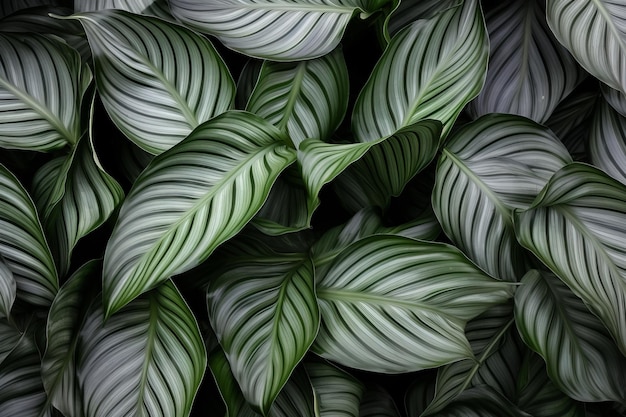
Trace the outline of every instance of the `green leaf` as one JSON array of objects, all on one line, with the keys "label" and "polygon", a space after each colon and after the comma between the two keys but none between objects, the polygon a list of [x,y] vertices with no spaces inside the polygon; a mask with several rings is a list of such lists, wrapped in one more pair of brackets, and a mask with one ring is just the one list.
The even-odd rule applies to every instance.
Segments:
[{"label": "green leaf", "polygon": [[44,6],[56,3],[61,3],[57,0],[5,0],[0,3],[0,18],[10,15],[21,10],[42,6]]},{"label": "green leaf", "polygon": [[556,173],[528,210],[516,212],[514,218],[516,235],[523,246],[529,249],[567,285],[607,327],[622,352],[626,352],[626,317],[623,313],[626,308],[626,271],[625,267],[626,239],[626,186],[593,167],[579,163],[572,163]]},{"label": "green leaf", "polygon": [[440,120],[443,125],[442,138],[447,135],[458,115],[466,104],[478,94],[483,85],[488,58],[489,44],[480,6],[478,0],[466,0],[464,3],[426,20],[418,20],[398,33],[391,41],[372,73],[356,102],[352,118],[353,133],[359,142],[374,141],[393,134],[403,128],[425,119]]},{"label": "green leaf", "polygon": [[81,64],[81,58],[76,51],[61,41],[35,34],[7,33],[0,33],[0,49],[3,53],[0,63],[0,147],[14,149],[48,151],[75,144],[81,136],[80,117],[81,100],[91,80],[91,73],[88,67]]},{"label": "green leaf", "polygon": [[0,319],[7,318],[9,317],[12,307],[16,297],[16,282],[12,272],[2,256],[0,254]]},{"label": "green leaf", "polygon": [[352,376],[329,363],[324,361],[317,361],[313,362],[306,362],[304,365],[314,390],[318,397],[319,407],[319,417],[359,417],[359,407],[365,388],[362,383]]},{"label": "green leaf", "polygon": [[481,385],[471,388],[463,393],[449,406],[441,412],[433,415],[437,417],[531,417],[530,415],[522,411],[496,391],[485,385]]},{"label": "green leaf", "polygon": [[159,154],[182,140],[197,126],[230,108],[234,102],[235,86],[229,72],[218,53],[207,39],[184,27],[156,18],[132,14],[118,10],[104,10],[73,15],[84,27],[94,58],[96,85],[103,103],[110,117],[121,131],[139,146],[150,153]]},{"label": "green leaf", "polygon": [[228,360],[245,398],[256,409],[266,416],[275,399],[314,340],[319,326],[319,311],[315,294],[312,262],[306,259],[278,262],[273,259],[254,258],[247,261],[229,264],[227,272],[209,284],[207,296],[208,311],[212,326]]},{"label": "green leaf", "polygon": [[0,320],[0,367],[5,360],[16,348],[19,344],[23,336],[24,335],[6,320]]},{"label": "green leaf", "polygon": [[626,361],[622,356],[599,319],[588,310],[583,301],[574,295],[565,284],[552,274],[531,270],[522,278],[522,284],[515,294],[515,318],[520,334],[527,345],[542,356],[546,362],[548,375],[557,386],[570,397],[582,401],[594,402],[611,400],[624,402],[626,398],[623,388],[626,382],[622,369],[626,368]]},{"label": "green leaf", "polygon": [[184,141],[152,161],[139,177],[122,205],[118,220],[108,243],[104,259],[103,293],[108,316],[141,293],[156,286],[172,275],[184,272],[204,261],[216,247],[239,232],[257,212],[264,202],[276,177],[296,159],[295,151],[285,145],[283,135],[265,121],[250,113],[234,111],[223,114],[200,126]]},{"label": "green leaf", "polygon": [[242,69],[237,82],[236,100],[235,101],[237,109],[245,109],[258,81],[261,69],[266,61],[251,58],[247,60]]},{"label": "green leaf", "polygon": [[607,0],[549,0],[547,4],[546,12],[548,25],[558,39],[572,54],[583,68],[601,81],[618,90],[626,93],[626,74],[623,70],[623,64],[626,59],[626,29],[623,23],[626,16],[626,5],[620,2],[615,2]]},{"label": "green leaf", "polygon": [[624,116],[617,111],[605,100],[600,100],[596,108],[589,136],[589,141],[588,145],[591,162],[596,166],[614,178],[626,184],[626,116]]},{"label": "green leaf", "polygon": [[254,417],[258,416],[246,401],[234,377],[229,363],[224,352],[220,347],[216,347],[209,355],[208,362],[210,368],[221,396],[226,406],[226,417]]},{"label": "green leaf", "polygon": [[282,63],[265,61],[262,66],[254,89],[247,103],[246,110],[258,115],[288,134],[296,148],[303,141],[308,138],[327,140],[343,120],[348,105],[349,91],[348,70],[340,47],[330,53],[319,58],[305,61]]},{"label": "green leaf", "polygon": [[173,21],[173,19],[169,11],[167,0],[136,0],[131,2],[123,0],[74,0],[74,6],[75,12],[86,12],[103,10],[108,9],[116,9],[125,10],[133,13],[154,16]]},{"label": "green leaf", "polygon": [[304,0],[297,2],[286,0],[271,1],[267,0],[225,0],[218,2],[207,2],[199,0],[169,0],[172,14],[186,25],[195,29],[215,36],[227,47],[250,56],[277,61],[292,61],[316,58],[331,52],[339,43],[347,25],[353,15],[359,12],[363,15],[376,10],[384,4],[387,0]]},{"label": "green leaf", "polygon": [[527,117],[539,123],[545,122],[559,103],[572,91],[585,75],[569,52],[555,39],[547,24],[545,14],[545,0],[515,0],[501,3],[486,13],[485,18],[490,40],[490,50],[489,66],[483,90],[469,106],[470,112],[476,117],[491,113],[509,113]]},{"label": "green leaf", "polygon": [[497,278],[512,281],[519,280],[526,270],[525,252],[516,241],[511,216],[513,208],[529,207],[553,173],[571,161],[568,151],[549,130],[523,117],[510,115],[491,114],[483,117],[457,131],[444,148],[437,166],[436,182],[432,198],[434,210],[445,232],[455,245],[479,266]]},{"label": "green leaf", "polygon": [[363,395],[359,411],[359,417],[400,417],[400,414],[394,401],[390,394],[382,387],[376,385],[368,387]]},{"label": "green leaf", "polygon": [[458,7],[464,0],[422,0],[420,1],[400,1],[398,5],[390,16],[387,26],[389,35],[393,36],[400,30],[406,26],[417,20],[424,19],[428,19],[433,17],[452,8]]},{"label": "green leaf", "polygon": [[83,390],[85,415],[92,417],[125,415],[178,417],[188,415],[194,398],[205,371],[206,357],[204,345],[194,316],[173,284],[169,280],[151,292],[129,304],[117,314],[106,320],[103,306],[96,302],[90,308],[80,333],[77,362],[78,381]]},{"label": "green leaf", "polygon": [[17,299],[38,306],[49,306],[58,290],[58,279],[54,263],[33,203],[26,191],[17,180],[4,166],[0,165],[0,254],[4,259],[6,265],[12,273],[17,286]]},{"label": "green leaf", "polygon": [[606,84],[600,83],[600,89],[603,97],[610,105],[614,109],[621,115],[626,117],[626,95],[620,91],[610,88]]},{"label": "green leaf", "polygon": [[420,416],[428,406],[433,399],[435,394],[435,382],[427,378],[421,377],[417,377],[419,378],[411,383],[408,388],[404,398],[405,408],[409,416]]},{"label": "green leaf", "polygon": [[317,288],[322,320],[318,336],[313,346],[315,352],[326,358],[354,368],[377,372],[394,373],[408,372],[435,367],[474,356],[463,331],[467,321],[477,316],[494,304],[502,303],[512,295],[512,285],[491,278],[471,263],[454,247],[439,243],[425,242],[397,236],[380,235],[362,239],[344,249],[322,276],[317,277]]}]

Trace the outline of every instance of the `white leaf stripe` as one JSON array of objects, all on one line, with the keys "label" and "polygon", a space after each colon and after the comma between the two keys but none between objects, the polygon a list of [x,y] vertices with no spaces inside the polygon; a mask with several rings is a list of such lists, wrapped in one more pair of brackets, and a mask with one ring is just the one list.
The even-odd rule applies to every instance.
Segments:
[{"label": "white leaf stripe", "polygon": [[269,413],[269,417],[291,417],[295,416],[312,417],[318,417],[319,413],[316,406],[313,387],[307,374],[303,368],[299,367],[294,372],[273,405]]},{"label": "white leaf stripe", "polygon": [[547,25],[545,15],[545,0],[516,0],[500,4],[488,12],[485,17],[490,41],[490,51],[489,66],[483,90],[469,106],[470,112],[476,117],[489,113],[506,113],[522,115],[540,123],[545,122],[562,99],[566,97],[583,78],[584,73],[570,54],[554,37]]},{"label": "white leaf stripe", "polygon": [[626,317],[623,313],[626,308],[626,265],[624,261],[626,250],[626,205],[624,198],[626,187],[596,168],[580,163],[572,163],[557,172],[529,210],[515,212],[515,228],[518,239],[522,245],[529,249],[570,287],[601,320],[611,333],[621,351],[626,353]]},{"label": "white leaf stripe", "polygon": [[169,8],[166,0],[137,0],[130,2],[126,0],[82,0],[80,1],[75,1],[74,5],[76,13],[83,12],[96,11],[106,9],[119,9],[128,11],[137,14],[156,16],[168,20],[173,20],[169,12]]},{"label": "white leaf stripe", "polygon": [[607,101],[601,99],[601,102],[597,105],[589,136],[589,141],[588,145],[591,162],[616,179],[626,184],[626,116],[624,116],[614,109]]},{"label": "white leaf stripe", "polygon": [[389,35],[393,36],[400,30],[406,26],[417,20],[431,18],[438,14],[447,10],[458,6],[464,0],[422,0],[418,2],[406,1],[401,1],[394,10],[390,17],[387,25],[388,29]]},{"label": "white leaf stripe", "polygon": [[157,158],[143,171],[122,205],[117,223],[107,246],[104,262],[103,292],[107,310],[110,314],[144,291],[154,287],[173,274],[181,273],[199,264],[219,245],[239,232],[257,212],[265,201],[272,185],[278,175],[295,160],[295,151],[284,145],[283,135],[265,121],[250,113],[234,111],[223,114],[200,126],[183,142]]},{"label": "white leaf stripe", "polygon": [[585,69],[594,76],[611,87],[626,93],[626,7],[623,3],[607,0],[549,0],[547,4],[547,19],[549,26],[559,40],[574,56]]},{"label": "white leaf stripe", "polygon": [[522,280],[522,285],[515,294],[515,314],[517,327],[526,344],[541,355],[546,361],[548,374],[561,390],[574,399],[587,402],[612,401],[623,402],[626,397],[623,389],[626,379],[621,371],[626,366],[626,362],[599,319],[589,311],[581,299],[577,297],[554,275],[533,270],[527,273]]},{"label": "white leaf stripe", "polygon": [[197,0],[170,0],[171,13],[186,25],[203,32],[216,36],[225,46],[250,56],[278,61],[290,61],[317,58],[330,52],[337,46],[352,15],[361,10],[361,1],[353,0],[304,0],[297,2],[286,0],[273,1],[263,0],[225,0],[218,2],[208,2]]},{"label": "white leaf stripe", "polygon": [[606,101],[610,104],[612,108],[622,115],[626,117],[626,95],[620,91],[609,87],[605,83],[600,83],[600,88],[602,95]]},{"label": "white leaf stripe", "polygon": [[1,254],[0,257],[0,319],[4,318],[8,318],[12,307],[16,297],[16,283],[12,273]]},{"label": "white leaf stripe", "polygon": [[231,366],[232,371],[247,401],[265,415],[298,363],[307,351],[316,336],[319,324],[319,312],[315,295],[312,264],[310,260],[291,262],[272,263],[258,259],[231,265],[227,272],[209,285],[207,296],[208,311],[212,326]]},{"label": "white leaf stripe", "polygon": [[319,398],[319,417],[359,417],[359,405],[365,390],[363,384],[357,379],[329,363],[320,361],[318,362],[308,362],[304,364],[306,370],[316,394]]},{"label": "white leaf stripe", "polygon": [[84,393],[85,415],[96,417],[138,415],[172,417],[187,416],[205,370],[206,356],[203,342],[193,315],[172,283],[168,281],[147,295],[130,303],[119,313],[104,321],[104,309],[97,303],[91,308],[81,331],[78,349],[78,379]]},{"label": "white leaf stripe", "polygon": [[96,83],[101,97],[107,111],[120,130],[143,149],[154,154],[160,153],[179,142],[201,123],[229,109],[233,105],[235,90],[234,82],[221,58],[208,40],[184,27],[155,18],[130,14],[119,10],[105,10],[74,15],[84,26],[94,57]]},{"label": "white leaf stripe", "polygon": [[440,120],[444,126],[442,136],[446,136],[464,105],[477,95],[482,87],[487,66],[489,43],[479,3],[475,0],[467,0],[462,5],[437,15],[429,20],[419,20],[402,30],[393,38],[377,64],[356,102],[352,118],[352,126],[356,139],[362,143],[389,136],[400,129],[424,119]]},{"label": "white leaf stripe", "polygon": [[234,377],[229,363],[222,349],[218,346],[214,350],[210,352],[208,360],[209,366],[212,373],[221,396],[226,406],[226,417],[258,417],[257,413],[253,411],[249,404],[245,401],[238,384]]},{"label": "white leaf stripe", "polygon": [[17,299],[26,302],[40,306],[49,306],[58,289],[58,279],[54,263],[33,203],[27,193],[14,176],[4,167],[0,165],[0,253],[4,258],[6,264],[13,274],[17,287]]},{"label": "white leaf stripe", "polygon": [[6,148],[45,151],[61,148],[66,145],[76,143],[80,136],[80,106],[83,95],[91,79],[91,74],[87,67],[82,65],[80,57],[77,52],[62,42],[34,34],[0,34],[0,120],[0,146]]}]

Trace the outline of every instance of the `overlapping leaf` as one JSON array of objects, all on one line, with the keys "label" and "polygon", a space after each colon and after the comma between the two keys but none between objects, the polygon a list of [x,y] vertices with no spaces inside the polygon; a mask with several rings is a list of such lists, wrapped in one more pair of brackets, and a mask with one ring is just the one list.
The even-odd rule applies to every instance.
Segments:
[{"label": "overlapping leaf", "polygon": [[399,417],[400,413],[390,393],[384,388],[379,385],[368,386],[363,395],[359,410],[359,417]]},{"label": "overlapping leaf", "polygon": [[170,148],[188,135],[197,126],[232,107],[234,99],[234,83],[224,63],[210,42],[205,38],[184,27],[155,18],[131,14],[121,10],[103,10],[98,12],[89,12],[73,15],[84,26],[94,58],[96,84],[105,107],[111,118],[124,134],[145,150],[154,154],[158,154]]},{"label": "overlapping leaf", "polygon": [[16,283],[11,270],[10,270],[1,254],[0,257],[0,319],[7,318],[9,315],[16,297]]},{"label": "overlapping leaf", "polygon": [[6,320],[0,320],[0,366],[4,361],[15,349],[19,344],[23,336],[23,334]]},{"label": "overlapping leaf", "polygon": [[591,162],[602,170],[623,183],[626,183],[626,117],[621,114],[616,110],[605,100],[601,100],[596,109],[590,132],[588,145]]},{"label": "overlapping leaf", "polygon": [[173,20],[169,12],[169,8],[167,0],[141,0],[137,1],[115,0],[74,0],[74,6],[75,12],[86,12],[110,9],[116,9],[125,10],[137,14],[139,14],[155,16],[170,20]]},{"label": "overlapping leaf", "polygon": [[319,408],[319,417],[359,417],[359,407],[365,388],[361,382],[347,373],[328,363],[320,361],[305,363],[305,367],[318,400]]},{"label": "overlapping leaf", "polygon": [[51,4],[62,3],[57,0],[5,0],[0,3],[0,18],[10,15],[21,10],[42,6],[46,6]]},{"label": "overlapping leaf", "polygon": [[295,151],[285,145],[283,135],[274,127],[253,114],[233,111],[217,117],[197,128],[186,140],[155,159],[138,178],[121,208],[118,220],[107,246],[104,261],[103,290],[107,314],[112,313],[141,293],[157,285],[172,275],[191,269],[209,256],[216,247],[240,231],[262,206],[276,177],[296,159]]},{"label": "overlapping leaf", "polygon": [[626,95],[620,91],[609,87],[605,83],[601,83],[600,88],[602,95],[606,101],[610,104],[612,108],[622,115],[626,117]]},{"label": "overlapping leaf", "polygon": [[462,0],[423,0],[421,1],[400,1],[398,5],[390,16],[387,26],[388,34],[392,36],[404,27],[419,19],[426,19],[434,17],[437,14],[444,12],[461,4]]},{"label": "overlapping leaf", "polygon": [[512,287],[507,283],[494,280],[468,261],[457,249],[443,244],[419,241],[403,237],[381,235],[359,240],[341,252],[322,276],[317,277],[317,288],[322,320],[319,334],[313,346],[314,351],[324,357],[351,367],[379,372],[396,373],[435,367],[465,358],[472,358],[473,354],[463,331],[466,323],[493,305],[504,302],[511,295]]}]

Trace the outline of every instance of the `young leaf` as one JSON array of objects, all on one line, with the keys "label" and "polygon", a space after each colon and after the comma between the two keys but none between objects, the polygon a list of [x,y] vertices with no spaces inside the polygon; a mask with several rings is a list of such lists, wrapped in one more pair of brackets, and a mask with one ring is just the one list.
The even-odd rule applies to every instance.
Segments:
[{"label": "young leaf", "polygon": [[314,351],[324,357],[350,367],[377,372],[394,373],[415,371],[435,367],[466,358],[473,358],[473,354],[463,331],[467,321],[477,316],[491,306],[503,302],[511,296],[512,286],[489,277],[465,258],[457,249],[445,244],[425,242],[397,236],[381,235],[359,240],[342,251],[322,276],[317,277],[317,290],[322,319],[318,336],[313,346]]},{"label": "young leaf", "polygon": [[118,220],[106,249],[104,260],[103,293],[107,315],[113,313],[141,293],[156,286],[171,276],[190,269],[206,259],[216,247],[239,232],[257,212],[264,202],[276,177],[296,159],[295,151],[285,145],[285,138],[276,128],[253,114],[232,110],[203,124],[181,143],[154,159],[138,178],[121,208]]},{"label": "young leaf", "polygon": [[137,15],[118,10],[104,10],[97,12],[89,12],[73,15],[84,26],[94,58],[96,84],[103,103],[111,118],[122,132],[139,146],[150,153],[159,154],[179,142],[200,124],[229,109],[234,101],[235,85],[224,63],[210,42],[205,38],[184,27],[156,18]]},{"label": "young leaf", "polygon": [[359,417],[359,406],[365,390],[363,384],[349,374],[330,364],[324,361],[316,361],[314,362],[306,362],[304,366],[310,379],[312,385],[318,398],[319,408],[319,417]]},{"label": "young leaf", "polygon": [[592,163],[614,178],[626,184],[626,116],[624,116],[617,111],[605,100],[601,100],[596,108],[589,136],[589,152]]},{"label": "young leaf", "polygon": [[8,318],[12,307],[16,297],[16,282],[12,272],[0,253],[0,319]]}]

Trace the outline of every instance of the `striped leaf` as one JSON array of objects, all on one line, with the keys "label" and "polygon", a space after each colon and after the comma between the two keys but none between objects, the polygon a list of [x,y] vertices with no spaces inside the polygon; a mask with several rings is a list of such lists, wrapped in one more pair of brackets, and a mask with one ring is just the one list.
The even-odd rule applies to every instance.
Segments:
[{"label": "striped leaf", "polygon": [[277,61],[292,61],[316,58],[331,52],[339,43],[347,25],[354,14],[361,13],[362,18],[381,7],[388,0],[304,0],[297,2],[289,0],[224,0],[217,2],[208,2],[200,0],[169,0],[172,14],[186,25],[195,29],[215,36],[227,47],[250,56]]},{"label": "striped leaf", "polygon": [[615,110],[621,115],[626,117],[626,95],[620,91],[610,88],[606,84],[600,83],[600,89],[603,97],[611,106]]},{"label": "striped leaf", "polygon": [[626,270],[625,266],[626,240],[626,186],[593,167],[579,163],[572,163],[556,173],[528,210],[515,212],[514,219],[516,235],[523,246],[529,249],[567,285],[607,327],[622,353],[626,352],[626,315],[622,314],[626,307]]},{"label": "striped leaf", "polygon": [[409,416],[420,416],[428,406],[433,399],[435,394],[435,381],[428,378],[421,377],[410,384],[404,397],[405,408]]},{"label": "striped leaf", "polygon": [[160,416],[175,417],[188,415],[195,395],[204,374],[206,363],[205,349],[195,318],[174,285],[168,281],[141,298],[135,300],[118,313],[105,321],[105,310],[99,302],[90,307],[79,335],[77,363],[78,382],[83,391],[84,414],[91,417],[108,416]]},{"label": "striped leaf", "polygon": [[400,417],[400,413],[392,397],[386,389],[378,385],[374,385],[367,388],[362,398],[359,411],[359,417]]},{"label": "striped leaf", "polygon": [[103,293],[107,315],[112,313],[146,290],[153,288],[171,276],[189,270],[207,258],[216,247],[239,232],[257,212],[264,202],[276,177],[296,159],[295,151],[285,145],[283,135],[265,121],[250,113],[232,111],[219,116],[203,124],[181,143],[153,160],[136,181],[121,207],[119,217],[106,248],[104,260]]},{"label": "striped leaf", "polygon": [[569,52],[555,39],[547,24],[545,16],[545,0],[516,0],[501,3],[486,14],[485,18],[490,40],[490,51],[489,66],[483,90],[468,107],[474,118],[490,113],[506,113],[522,115],[539,123],[545,122],[559,103],[572,91],[585,75]]},{"label": "striped leaf", "polygon": [[466,391],[461,395],[443,411],[434,415],[437,417],[531,417],[530,415],[522,411],[503,396],[486,385],[481,385],[472,388]]},{"label": "striped leaf", "polygon": [[277,262],[273,259],[255,258],[238,263],[230,263],[226,272],[208,286],[207,300],[209,316],[212,326],[230,364],[233,373],[248,403],[265,415],[297,365],[308,350],[316,336],[319,325],[319,311],[314,289],[313,266],[310,260],[304,259],[288,262]]},{"label": "striped leaf", "polygon": [[234,83],[224,63],[210,42],[205,38],[184,27],[155,18],[137,15],[118,10],[103,10],[98,12],[89,12],[73,15],[84,27],[94,58],[96,84],[103,103],[110,117],[121,131],[139,146],[150,153],[159,154],[179,142],[200,124],[229,109],[233,105],[235,90]]},{"label": "striped leaf", "polygon": [[356,102],[352,117],[352,126],[356,139],[361,142],[374,141],[393,134],[403,128],[425,119],[440,120],[444,126],[442,136],[446,136],[463,107],[478,94],[483,85],[488,58],[489,42],[478,0],[467,0],[457,7],[452,8],[427,20],[418,20],[398,33],[391,41],[372,73]]},{"label": "striped leaf", "polygon": [[241,110],[245,109],[258,81],[261,69],[266,61],[251,58],[244,64],[237,82],[235,104],[236,102],[236,108]]},{"label": "striped leaf", "polygon": [[433,17],[452,8],[459,6],[463,0],[423,0],[419,1],[400,1],[398,5],[390,16],[387,26],[389,35],[393,36],[404,27],[419,19],[428,19]]},{"label": "striped leaf", "polygon": [[295,147],[308,138],[327,140],[343,120],[348,106],[349,90],[348,70],[343,56],[342,49],[338,48],[332,52],[319,58],[305,61],[282,63],[266,61],[262,65],[256,85],[247,103],[246,110],[259,115],[289,135]]},{"label": "striped leaf", "polygon": [[626,184],[626,116],[624,116],[617,111],[605,100],[600,100],[596,108],[590,131],[588,147],[591,160],[592,163],[614,178]]},{"label": "striped leaf", "polygon": [[93,280],[99,280],[101,265],[101,261],[90,261],[75,272],[61,288],[50,309],[46,331],[47,335],[47,347],[41,365],[43,384],[52,404],[66,416],[80,417],[84,415],[82,390],[77,381],[76,357],[79,340],[80,330],[86,318],[87,310],[98,291],[98,286],[93,284]]},{"label": "striped leaf", "polygon": [[10,15],[21,10],[54,4],[58,4],[62,2],[59,0],[5,0],[0,3],[0,18]]},{"label": "striped leaf", "polygon": [[174,20],[169,12],[169,8],[167,0],[137,0],[133,1],[121,0],[74,0],[74,6],[75,12],[88,12],[109,9],[116,9],[125,10],[132,13],[154,16],[169,20]]},{"label": "striped leaf", "polygon": [[229,363],[223,350],[219,346],[209,353],[208,363],[211,371],[223,401],[226,407],[226,412],[225,417],[256,417],[258,415],[245,400],[237,382],[234,377]]},{"label": "striped leaf", "polygon": [[549,0],[547,4],[546,12],[548,24],[558,40],[568,49],[580,64],[584,68],[594,76],[611,87],[626,93],[626,74],[623,70],[626,60],[626,4],[608,0]]},{"label": "striped leaf", "polygon": [[419,241],[398,236],[380,235],[359,240],[342,251],[323,275],[317,277],[317,291],[322,320],[318,336],[312,350],[326,358],[354,368],[377,372],[400,373],[435,367],[466,358],[473,358],[473,353],[463,331],[467,321],[477,316],[492,305],[501,303],[511,296],[512,286],[491,278],[471,263],[456,248],[444,244]]},{"label": "striped leaf", "polygon": [[49,306],[58,290],[58,279],[54,263],[33,203],[25,190],[14,176],[4,167],[0,165],[0,253],[12,274],[17,286],[17,300],[40,306]]},{"label": "striped leaf", "polygon": [[7,318],[9,317],[12,307],[16,297],[16,282],[12,272],[2,256],[0,254],[0,319]]},{"label": "striped leaf", "polygon": [[0,147],[27,150],[48,151],[75,144],[81,136],[80,115],[81,101],[86,90],[91,81],[91,73],[86,65],[82,65],[80,56],[76,51],[61,41],[35,34],[10,33],[0,33],[0,50],[4,52],[0,58]]},{"label": "striped leaf", "polygon": [[359,417],[359,406],[365,390],[363,384],[349,374],[341,370],[328,362],[320,361],[308,362],[304,365],[314,390],[317,396],[317,400],[319,404],[319,417]]},{"label": "striped leaf", "polygon": [[5,360],[18,346],[23,336],[23,334],[11,324],[9,324],[8,320],[0,320],[0,366],[2,366]]},{"label": "striped leaf", "polygon": [[542,356],[546,362],[548,375],[561,390],[574,399],[591,402],[606,401],[624,401],[626,397],[624,390],[626,379],[622,371],[626,366],[626,360],[622,356],[599,319],[589,311],[581,299],[575,296],[563,282],[554,275],[531,270],[522,278],[522,284],[515,294],[515,318],[520,334],[527,345]]},{"label": "striped leaf", "polygon": [[497,278],[512,281],[519,280],[526,270],[525,252],[516,242],[511,215],[514,208],[529,206],[552,174],[572,160],[567,150],[549,130],[523,117],[510,115],[491,114],[461,128],[447,143],[437,166],[436,182],[432,197],[434,210],[445,232],[455,245],[479,266]]}]

